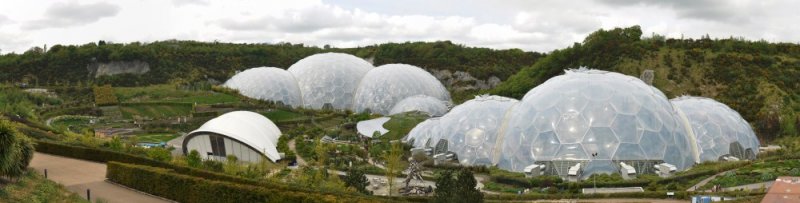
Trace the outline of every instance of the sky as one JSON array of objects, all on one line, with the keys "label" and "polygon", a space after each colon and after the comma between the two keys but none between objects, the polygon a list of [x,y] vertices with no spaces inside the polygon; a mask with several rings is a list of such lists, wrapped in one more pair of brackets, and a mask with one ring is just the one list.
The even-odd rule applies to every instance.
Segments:
[{"label": "sky", "polygon": [[549,52],[581,41],[594,30],[640,25],[645,36],[657,34],[675,38],[698,38],[707,34],[713,38],[743,37],[747,39],[800,43],[800,11],[800,0],[680,0],[666,1],[644,0],[396,0],[127,0],[70,0],[64,1],[42,0],[0,0],[0,53],[23,52],[35,46],[62,44],[84,44],[103,40],[118,43],[162,41],[169,39],[245,43],[275,43],[288,42],[319,46],[352,47],[392,42],[448,40],[469,46],[502,49],[517,48],[528,51]]}]

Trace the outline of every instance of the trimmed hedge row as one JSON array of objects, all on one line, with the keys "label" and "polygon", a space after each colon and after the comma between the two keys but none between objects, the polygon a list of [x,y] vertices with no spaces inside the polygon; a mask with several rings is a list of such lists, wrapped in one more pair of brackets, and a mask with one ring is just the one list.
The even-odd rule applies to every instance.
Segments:
[{"label": "trimmed hedge row", "polygon": [[[298,191],[310,193],[317,193],[329,195],[341,196],[354,195],[352,194],[315,190],[317,189],[292,184],[252,180],[220,173],[213,172],[189,167],[175,165],[150,159],[145,157],[119,152],[102,149],[74,146],[45,141],[37,141],[36,151],[51,154],[86,160],[101,162],[116,162],[139,165],[161,168],[172,171],[173,173],[205,179],[205,180],[227,182],[234,184],[246,185],[269,188],[288,191]],[[392,198],[392,199],[404,201],[427,202],[425,198],[405,198]]]},{"label": "trimmed hedge row", "polygon": [[347,196],[291,191],[267,187],[262,187],[211,180],[180,174],[168,169],[112,162],[107,162],[107,178],[112,181],[140,191],[181,202],[206,202],[210,203],[225,202],[378,202],[381,200],[360,196]]}]

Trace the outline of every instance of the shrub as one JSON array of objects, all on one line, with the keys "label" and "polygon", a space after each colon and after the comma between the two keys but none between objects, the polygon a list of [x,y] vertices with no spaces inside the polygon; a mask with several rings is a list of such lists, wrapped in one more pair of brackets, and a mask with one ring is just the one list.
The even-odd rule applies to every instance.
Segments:
[{"label": "shrub", "polygon": [[302,202],[376,202],[381,200],[377,198],[358,195],[316,193],[277,187],[262,187],[251,185],[205,179],[181,174],[169,169],[135,165],[115,162],[109,162],[106,177],[112,181],[148,193],[180,202]]}]

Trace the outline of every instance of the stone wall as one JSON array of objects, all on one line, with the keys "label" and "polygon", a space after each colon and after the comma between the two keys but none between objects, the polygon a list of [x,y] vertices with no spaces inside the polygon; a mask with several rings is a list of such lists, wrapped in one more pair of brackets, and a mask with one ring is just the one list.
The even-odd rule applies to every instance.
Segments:
[{"label": "stone wall", "polygon": [[115,61],[107,63],[99,63],[95,62],[87,65],[87,69],[90,77],[98,78],[98,77],[106,75],[113,75],[126,73],[137,74],[144,74],[150,70],[149,64],[145,62],[137,60],[132,61]]}]

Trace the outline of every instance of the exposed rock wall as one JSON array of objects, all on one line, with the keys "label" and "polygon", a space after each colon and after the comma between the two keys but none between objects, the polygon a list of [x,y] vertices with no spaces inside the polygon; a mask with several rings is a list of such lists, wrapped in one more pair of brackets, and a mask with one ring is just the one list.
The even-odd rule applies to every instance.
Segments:
[{"label": "exposed rock wall", "polygon": [[459,71],[452,72],[449,70],[436,70],[432,69],[427,71],[431,72],[437,79],[438,79],[449,89],[456,91],[473,90],[482,90],[489,89],[493,88],[498,85],[501,81],[498,77],[492,76],[484,80],[476,78],[472,76],[467,72]]},{"label": "exposed rock wall", "polygon": [[149,64],[145,62],[137,60],[132,61],[115,61],[107,63],[99,63],[95,62],[87,65],[87,69],[90,77],[98,78],[98,77],[106,75],[113,75],[126,73],[137,74],[144,74],[150,70]]}]

